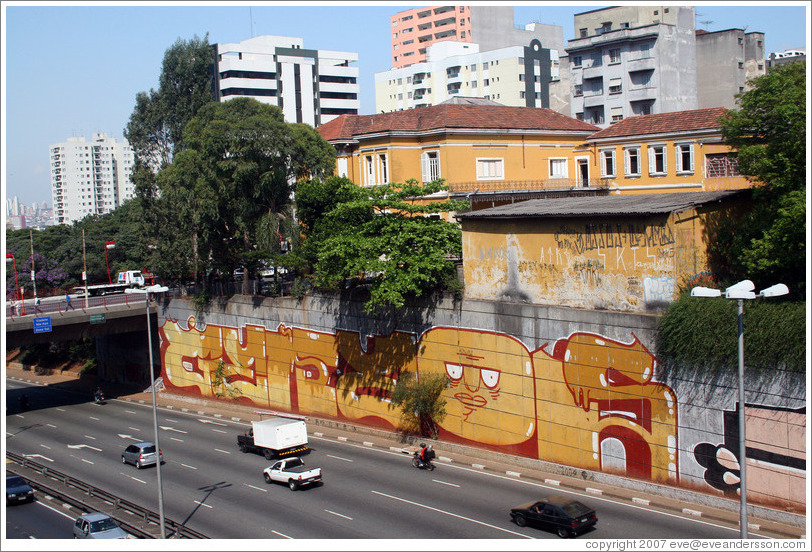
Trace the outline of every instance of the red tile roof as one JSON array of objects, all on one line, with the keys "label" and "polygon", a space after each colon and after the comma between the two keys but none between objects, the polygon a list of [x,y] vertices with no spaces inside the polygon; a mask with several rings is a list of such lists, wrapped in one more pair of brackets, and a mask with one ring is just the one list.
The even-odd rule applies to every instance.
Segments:
[{"label": "red tile roof", "polygon": [[621,120],[598,132],[588,137],[588,140],[596,140],[606,138],[612,138],[688,131],[712,129],[720,127],[719,119],[727,110],[723,107],[701,109],[637,116]]},{"label": "red tile roof", "polygon": [[420,107],[412,109],[371,115],[342,115],[318,127],[323,138],[329,141],[344,141],[370,134],[396,132],[409,132],[416,133],[444,129],[560,131],[580,133],[591,133],[599,129],[592,125],[545,108],[475,105],[440,104],[435,106]]}]

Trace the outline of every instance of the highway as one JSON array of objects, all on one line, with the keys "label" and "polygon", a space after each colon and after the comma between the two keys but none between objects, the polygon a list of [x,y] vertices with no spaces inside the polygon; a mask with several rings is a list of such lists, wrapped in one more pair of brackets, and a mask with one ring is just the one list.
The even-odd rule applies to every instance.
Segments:
[{"label": "highway", "polygon": [[[677,538],[726,539],[738,537],[738,529],[594,496],[582,496],[535,482],[440,462],[434,472],[412,469],[408,455],[395,451],[349,443],[327,435],[311,435],[311,453],[303,457],[307,465],[322,467],[325,485],[292,492],[285,485],[265,484],[261,470],[269,464],[261,455],[239,453],[235,436],[247,429],[248,424],[176,411],[159,411],[160,442],[166,461],[162,468],[165,515],[213,538],[389,539],[559,539],[554,533],[513,524],[508,516],[509,508],[549,494],[573,495],[598,511],[598,527],[577,539]],[[121,452],[131,441],[154,440],[151,406],[116,400],[97,406],[89,398],[42,387],[34,389],[21,382],[7,379],[6,446],[11,450],[157,511],[157,483],[155,466],[140,470],[121,463]],[[16,397],[24,388],[33,401],[30,410],[17,412]]]}]

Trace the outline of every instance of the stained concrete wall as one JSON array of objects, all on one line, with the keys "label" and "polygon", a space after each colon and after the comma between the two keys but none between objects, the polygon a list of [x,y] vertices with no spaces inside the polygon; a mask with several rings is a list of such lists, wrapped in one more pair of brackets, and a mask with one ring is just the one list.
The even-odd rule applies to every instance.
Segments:
[{"label": "stained concrete wall", "polygon": [[[556,464],[733,498],[739,490],[736,375],[709,376],[705,373],[663,372],[654,357],[657,317],[651,315],[562,308],[506,302],[458,300],[447,297],[376,317],[363,314],[363,297],[347,292],[342,298],[317,294],[303,299],[235,297],[197,314],[191,301],[174,298],[159,311],[162,374],[168,390],[207,397],[217,393],[251,405],[391,429],[399,428],[400,414],[387,400],[401,372],[446,374],[452,383],[444,394],[448,415],[439,425],[441,439]],[[805,377],[783,373],[746,376],[749,501],[795,511],[805,509]]]}]

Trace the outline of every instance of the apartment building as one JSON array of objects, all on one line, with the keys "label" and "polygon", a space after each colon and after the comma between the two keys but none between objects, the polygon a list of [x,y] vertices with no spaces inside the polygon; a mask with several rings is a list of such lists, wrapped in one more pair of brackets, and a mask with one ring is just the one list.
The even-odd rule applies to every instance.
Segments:
[{"label": "apartment building", "polygon": [[440,42],[427,47],[427,61],[375,74],[376,113],[387,112],[436,105],[456,96],[485,98],[507,106],[526,107],[550,107],[550,84],[559,80],[559,63],[557,51],[542,47],[541,42],[535,39],[527,46],[515,46],[480,52],[480,44],[454,41]]},{"label": "apartment building", "polygon": [[89,215],[102,215],[112,212],[124,202],[134,196],[134,188],[131,178],[134,159],[132,149],[126,140],[119,141],[102,133],[94,133],[90,142],[83,137],[70,137],[66,141],[53,144],[49,146],[50,156],[51,193],[54,210],[54,223],[59,224],[70,224]]},{"label": "apartment building", "polygon": [[735,95],[749,90],[748,80],[766,74],[765,61],[765,38],[762,32],[746,32],[740,28],[712,32],[696,30],[696,64],[698,108],[706,108],[722,106],[731,109],[737,108]]},{"label": "apartment building", "polygon": [[805,48],[798,48],[782,51],[784,52],[774,52],[770,54],[767,63],[767,71],[777,66],[798,61],[805,61],[806,57]]},{"label": "apartment building", "polygon": [[351,64],[358,62],[358,53],[305,49],[301,38],[263,35],[236,43],[215,44],[214,95],[219,102],[236,97],[249,97],[281,108],[287,122],[305,123],[315,127],[343,114],[357,114],[360,108],[358,76],[359,68]]},{"label": "apartment building", "polygon": [[555,50],[563,49],[563,30],[560,26],[531,23],[519,28],[514,23],[514,8],[510,6],[429,6],[407,10],[394,14],[390,19],[392,62],[392,68],[400,68],[427,61],[428,47],[435,43],[448,40],[457,42],[478,43],[482,52],[506,47],[528,45],[534,39],[539,40],[544,47]]},{"label": "apartment building", "polygon": [[566,50],[569,60],[569,74],[571,89],[571,116],[602,127],[631,116],[689,110],[698,108],[697,91],[696,43],[694,7],[675,6],[631,5],[594,10],[574,15],[575,39],[569,41]]}]

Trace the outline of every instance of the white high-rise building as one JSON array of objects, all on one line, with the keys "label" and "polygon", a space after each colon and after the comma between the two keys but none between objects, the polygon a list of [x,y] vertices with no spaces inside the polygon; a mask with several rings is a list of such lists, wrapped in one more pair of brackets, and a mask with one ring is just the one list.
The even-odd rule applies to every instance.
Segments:
[{"label": "white high-rise building", "polygon": [[360,68],[349,65],[358,61],[358,53],[304,49],[302,38],[263,35],[237,43],[214,44],[215,56],[215,98],[219,101],[240,97],[250,97],[258,101],[278,106],[282,109],[285,120],[290,123],[306,123],[314,127],[327,122],[342,114],[358,114],[360,107],[358,78]]},{"label": "white high-rise building", "polygon": [[59,224],[70,224],[91,214],[102,215],[112,212],[125,201],[134,197],[134,188],[131,178],[134,160],[132,149],[126,140],[119,141],[102,133],[94,133],[91,142],[86,141],[84,137],[69,137],[66,142],[50,144],[51,185],[52,200],[54,208],[54,223]]}]

